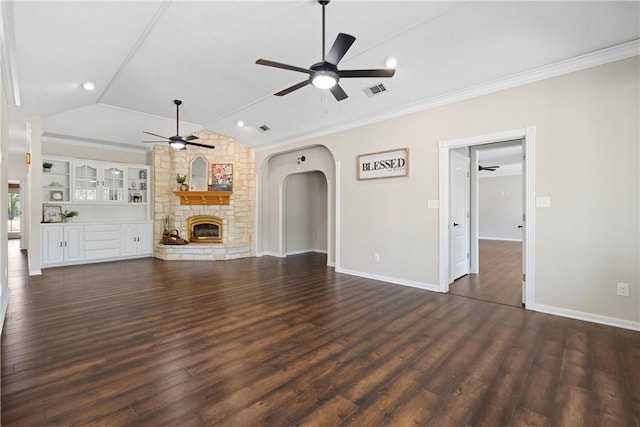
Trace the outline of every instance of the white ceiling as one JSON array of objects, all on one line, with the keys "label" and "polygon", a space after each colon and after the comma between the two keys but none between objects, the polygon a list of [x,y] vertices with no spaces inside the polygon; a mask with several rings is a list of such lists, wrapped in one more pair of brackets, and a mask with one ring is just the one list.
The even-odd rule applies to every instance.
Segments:
[{"label": "white ceiling", "polygon": [[[304,74],[254,64],[258,57],[305,67],[321,60],[321,7],[315,0],[266,1],[138,1],[2,1],[4,77],[15,77],[7,85],[19,95],[20,105],[10,107],[12,151],[19,151],[24,137],[22,122],[29,116],[41,116],[44,136],[150,149],[141,143],[147,131],[168,136],[175,134],[175,99],[182,99],[180,134],[204,128],[232,137],[256,149],[364,123],[466,90],[640,38],[639,1],[625,2],[515,2],[354,1],[334,0],[326,7],[327,50],[339,31],[354,35],[357,39],[338,66],[342,69],[383,67],[388,55],[398,58],[397,74],[391,79],[343,79],[340,83],[350,98],[338,103],[331,95],[310,85],[281,98],[271,94],[306,79]],[[382,82],[388,91],[369,98],[362,89]],[[96,82],[96,90],[88,93],[79,86],[86,81]],[[267,124],[272,130],[263,134],[256,127]],[[241,129],[236,124],[239,119],[247,125]]]}]

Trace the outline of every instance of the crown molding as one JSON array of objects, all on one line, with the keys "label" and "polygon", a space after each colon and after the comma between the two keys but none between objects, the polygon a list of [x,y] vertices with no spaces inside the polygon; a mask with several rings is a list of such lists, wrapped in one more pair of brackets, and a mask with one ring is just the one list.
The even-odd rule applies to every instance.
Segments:
[{"label": "crown molding", "polygon": [[640,38],[625,43],[593,52],[521,73],[516,74],[484,84],[449,93],[441,96],[431,98],[398,108],[389,110],[383,113],[311,133],[292,136],[285,139],[264,144],[253,147],[255,152],[259,152],[301,141],[320,137],[368,125],[418,112],[520,86],[544,80],[640,55]]},{"label": "crown molding", "polygon": [[139,147],[128,144],[119,143],[119,142],[95,139],[47,132],[42,132],[41,137],[42,141],[42,145],[58,142],[74,146],[85,147],[92,144],[95,148],[108,149],[126,152],[136,153],[145,152],[149,152],[153,149],[153,145]]}]

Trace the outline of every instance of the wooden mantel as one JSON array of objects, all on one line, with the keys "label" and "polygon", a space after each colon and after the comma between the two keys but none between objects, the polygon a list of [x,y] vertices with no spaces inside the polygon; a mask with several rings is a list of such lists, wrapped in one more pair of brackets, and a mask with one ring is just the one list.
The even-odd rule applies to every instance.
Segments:
[{"label": "wooden mantel", "polygon": [[174,194],[180,198],[180,205],[229,205],[229,199],[232,192],[230,191],[174,191]]}]

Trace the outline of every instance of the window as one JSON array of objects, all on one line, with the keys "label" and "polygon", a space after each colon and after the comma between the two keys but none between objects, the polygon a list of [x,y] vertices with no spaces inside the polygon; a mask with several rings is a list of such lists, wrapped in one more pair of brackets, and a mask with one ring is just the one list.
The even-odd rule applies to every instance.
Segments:
[{"label": "window", "polygon": [[20,189],[19,184],[9,184],[8,199],[8,233],[14,233],[19,234],[20,232],[21,206],[20,197]]}]

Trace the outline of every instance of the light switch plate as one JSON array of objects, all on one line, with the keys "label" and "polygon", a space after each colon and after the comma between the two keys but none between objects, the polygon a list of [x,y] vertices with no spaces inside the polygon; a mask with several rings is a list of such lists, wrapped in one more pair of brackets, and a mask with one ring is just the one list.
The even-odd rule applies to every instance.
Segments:
[{"label": "light switch plate", "polygon": [[536,207],[539,208],[550,208],[551,204],[550,199],[550,197],[546,196],[542,196],[540,197],[536,197]]},{"label": "light switch plate", "polygon": [[430,209],[438,209],[439,207],[439,200],[428,200],[427,207]]}]

